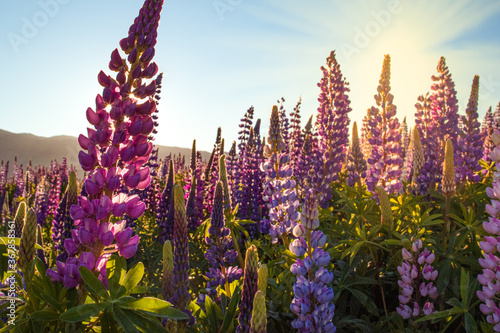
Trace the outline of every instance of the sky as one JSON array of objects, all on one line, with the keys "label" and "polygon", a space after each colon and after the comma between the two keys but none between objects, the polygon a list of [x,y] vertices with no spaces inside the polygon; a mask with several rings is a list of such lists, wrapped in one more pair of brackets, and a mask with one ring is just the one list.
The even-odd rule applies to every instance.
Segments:
[{"label": "sky", "polygon": [[[158,134],[154,143],[168,146],[189,147],[195,138],[199,149],[211,151],[219,125],[228,148],[232,141],[237,139],[240,120],[251,105],[255,106],[255,118],[262,118],[262,134],[266,136],[272,107],[281,96],[286,99],[285,108],[290,112],[301,97],[303,123],[317,111],[319,89],[317,85],[322,76],[321,67],[334,49],[343,74],[350,83],[351,120],[359,122],[373,104],[385,53],[391,55],[391,85],[398,118],[406,117],[410,126],[414,124],[415,103],[418,96],[429,92],[440,56],[444,56],[455,83],[459,102],[459,112],[464,115],[474,75],[480,75],[479,102],[479,116],[481,120],[488,107],[499,105],[500,94],[500,1],[430,0],[351,1],[331,0],[302,1],[296,0],[175,0],[165,2],[161,16],[155,60],[164,76],[160,105]],[[0,1],[0,61],[3,65],[0,76],[0,129],[18,133],[31,133],[42,136],[69,135],[77,136],[86,131],[85,109],[95,106],[95,96],[103,91],[96,78],[100,70],[112,73],[107,67],[111,53],[127,33],[143,2],[138,0],[25,0],[21,1]]]}]

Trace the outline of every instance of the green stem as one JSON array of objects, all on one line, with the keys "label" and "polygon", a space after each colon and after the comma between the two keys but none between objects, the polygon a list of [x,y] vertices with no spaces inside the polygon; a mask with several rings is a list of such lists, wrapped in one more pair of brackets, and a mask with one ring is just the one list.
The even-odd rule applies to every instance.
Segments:
[{"label": "green stem", "polygon": [[449,234],[450,229],[449,222],[450,201],[450,198],[446,197],[445,207],[444,216],[443,235],[443,247],[446,248]]}]

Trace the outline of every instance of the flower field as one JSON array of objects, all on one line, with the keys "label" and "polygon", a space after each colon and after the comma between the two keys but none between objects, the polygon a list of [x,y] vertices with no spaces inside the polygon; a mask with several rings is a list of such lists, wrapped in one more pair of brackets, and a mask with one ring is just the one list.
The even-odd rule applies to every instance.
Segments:
[{"label": "flower field", "polygon": [[500,332],[500,166],[500,107],[489,109],[481,123],[478,117],[479,76],[473,76],[467,109],[460,115],[454,82],[444,57],[438,58],[436,72],[430,74],[430,92],[416,99],[414,128],[399,118],[391,89],[391,56],[384,56],[379,83],[373,82],[374,102],[360,124],[350,121],[349,85],[332,50],[321,70],[317,113],[302,123],[300,98],[293,110],[285,110],[283,98],[269,107],[270,127],[263,129],[251,106],[242,116],[238,141],[227,143],[218,127],[210,158],[204,161],[194,139],[190,158],[170,155],[160,160],[153,141],[157,131],[163,75],[153,60],[163,0],[146,0],[126,36],[112,53],[108,67],[96,75],[102,90],[86,111],[89,129],[78,137],[81,172],[64,160],[46,165],[21,165],[15,160],[0,164],[0,332],[255,332]]}]

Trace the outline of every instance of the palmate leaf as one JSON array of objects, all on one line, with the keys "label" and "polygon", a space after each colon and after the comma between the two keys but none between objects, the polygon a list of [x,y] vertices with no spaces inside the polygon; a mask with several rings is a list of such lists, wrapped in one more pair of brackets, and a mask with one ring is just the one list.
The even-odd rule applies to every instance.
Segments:
[{"label": "palmate leaf", "polygon": [[236,289],[233,291],[232,296],[224,316],[223,322],[219,331],[219,332],[223,333],[224,332],[228,332],[229,328],[231,324],[234,319],[235,315],[238,305],[238,301],[240,300],[241,296],[241,290],[239,286],[236,286]]},{"label": "palmate leaf", "polygon": [[125,276],[120,284],[124,286],[126,290],[130,293],[133,288],[140,282],[144,274],[144,265],[140,262],[139,262],[130,269]]},{"label": "palmate leaf", "polygon": [[78,268],[81,276],[85,283],[87,288],[92,294],[97,296],[103,299],[109,299],[109,295],[108,292],[102,283],[88,268],[84,266],[81,266]]},{"label": "palmate leaf", "polygon": [[158,316],[168,318],[180,320],[188,320],[189,316],[185,313],[179,310],[172,307],[172,304],[166,301],[155,298],[147,297],[142,298],[124,302],[116,303],[121,309],[134,310],[138,310]]},{"label": "palmate leaf", "polygon": [[80,322],[89,319],[91,316],[95,316],[105,309],[108,304],[107,302],[103,303],[99,303],[85,304],[70,308],[60,315],[60,320],[67,322]]},{"label": "palmate leaf", "polygon": [[106,265],[108,284],[109,289],[112,299],[116,299],[124,295],[128,291],[122,284],[127,272],[127,266],[125,258],[114,254],[110,256]]}]

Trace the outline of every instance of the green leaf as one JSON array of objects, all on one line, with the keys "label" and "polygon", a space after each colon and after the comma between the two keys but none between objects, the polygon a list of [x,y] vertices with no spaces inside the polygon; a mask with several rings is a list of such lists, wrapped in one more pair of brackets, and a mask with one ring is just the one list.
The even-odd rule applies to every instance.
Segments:
[{"label": "green leaf", "polygon": [[112,299],[116,299],[124,295],[127,291],[125,287],[120,284],[120,283],[124,278],[126,274],[126,261],[124,257],[120,257],[115,254],[113,254],[108,260],[106,267],[107,271],[108,284],[110,293]]},{"label": "green leaf", "polygon": [[207,317],[210,327],[210,332],[217,333],[217,330],[219,327],[218,317],[215,309],[216,305],[215,304],[208,295],[205,298],[205,307],[207,315]]},{"label": "green leaf", "polygon": [[468,303],[468,299],[469,279],[469,272],[467,272],[462,266],[461,271],[460,288],[460,292],[462,300],[463,305],[469,304]]},{"label": "green leaf", "polygon": [[52,311],[42,310],[41,311],[37,311],[30,314],[30,317],[35,320],[51,322],[50,321],[58,320],[60,316],[58,313]]},{"label": "green leaf", "polygon": [[468,312],[464,314],[464,322],[465,328],[467,333],[473,333],[478,332],[478,330],[476,322],[473,317],[469,312]]},{"label": "green leaf", "polygon": [[144,274],[144,265],[141,263],[143,262],[139,262],[131,268],[127,273],[121,284],[125,287],[128,293],[129,292],[140,282]]},{"label": "green leaf", "polygon": [[448,310],[444,310],[446,311],[442,311],[431,314],[420,318],[415,321],[416,322],[424,322],[424,321],[440,319],[446,317],[450,315]]},{"label": "green leaf", "polygon": [[5,245],[9,244],[9,240],[11,243],[13,239],[14,241],[14,245],[18,248],[19,248],[20,242],[20,238],[14,238],[4,237],[0,237],[0,244],[4,244]]},{"label": "green leaf", "polygon": [[41,275],[42,276],[46,276],[46,268],[45,266],[38,256],[35,256],[34,259],[34,263],[36,268]]},{"label": "green leaf", "polygon": [[116,303],[123,309],[136,310],[140,310],[157,316],[164,317],[181,320],[185,320],[189,319],[188,315],[181,311],[172,307],[171,303],[157,298],[145,297],[124,303]]},{"label": "green leaf", "polygon": [[240,293],[240,289],[238,285],[233,293],[233,294],[226,312],[225,313],[225,314],[221,328],[219,332],[228,332],[229,327],[233,320],[235,315],[238,304],[238,300],[239,301],[241,296]]},{"label": "green leaf", "polygon": [[123,310],[124,314],[128,317],[141,332],[150,333],[165,333],[165,329],[158,320],[144,313],[127,310]]},{"label": "green leaf", "polygon": [[453,298],[449,299],[446,303],[452,306],[452,307],[463,308],[463,304],[456,298]]},{"label": "green leaf", "polygon": [[114,318],[115,318],[119,325],[123,328],[126,333],[133,333],[140,332],[135,326],[133,321],[125,313],[117,304],[114,304],[113,309]]},{"label": "green leaf", "polygon": [[99,303],[85,304],[71,308],[62,313],[60,317],[61,320],[67,322],[80,322],[98,314],[107,306],[107,302]]},{"label": "green leaf", "polygon": [[86,285],[86,287],[91,293],[100,297],[104,299],[109,299],[109,295],[107,291],[102,283],[88,268],[84,266],[80,266],[79,269],[80,274]]}]

